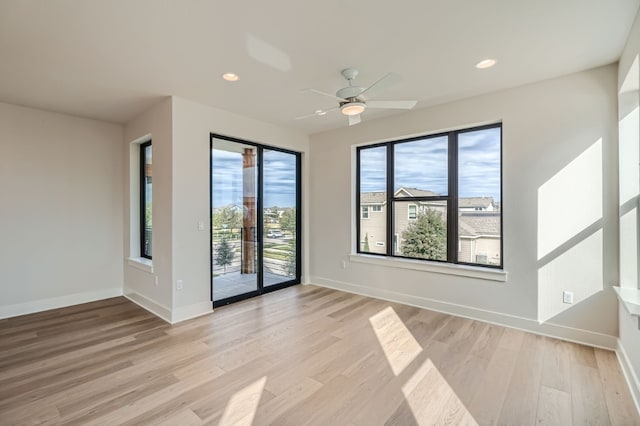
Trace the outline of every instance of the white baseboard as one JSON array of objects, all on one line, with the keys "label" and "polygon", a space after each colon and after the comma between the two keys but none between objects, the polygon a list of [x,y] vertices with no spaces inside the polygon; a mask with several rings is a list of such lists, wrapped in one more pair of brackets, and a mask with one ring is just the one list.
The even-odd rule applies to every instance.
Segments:
[{"label": "white baseboard", "polygon": [[317,277],[312,277],[311,283],[321,286],[343,291],[418,307],[462,317],[522,330],[536,334],[557,338],[568,341],[611,350],[616,350],[618,346],[618,337],[554,324],[546,323],[540,324],[537,320],[500,313],[411,295],[388,290],[359,285]]},{"label": "white baseboard", "polygon": [[109,288],[97,291],[78,293],[56,297],[31,301],[17,304],[0,306],[0,319],[8,318],[23,315],[71,306],[84,303],[92,302],[114,297],[123,296],[122,288]]},{"label": "white baseboard", "polygon": [[634,370],[622,343],[619,340],[616,352],[621,368],[626,380],[638,412],[640,413],[640,381]]},{"label": "white baseboard", "polygon": [[211,301],[206,301],[174,309],[172,313],[172,324],[187,320],[204,315],[208,314],[213,312],[213,305]]},{"label": "white baseboard", "polygon": [[126,288],[124,290],[124,296],[131,301],[136,304],[160,318],[167,322],[171,324],[172,314],[171,309],[153,300],[130,289]]}]

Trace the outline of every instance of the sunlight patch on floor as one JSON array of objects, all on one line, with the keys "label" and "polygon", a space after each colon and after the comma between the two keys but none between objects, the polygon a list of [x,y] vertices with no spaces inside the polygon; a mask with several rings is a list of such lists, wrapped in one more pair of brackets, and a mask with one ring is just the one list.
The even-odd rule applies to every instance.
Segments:
[{"label": "sunlight patch on floor", "polygon": [[405,384],[402,389],[405,398],[418,424],[437,424],[474,425],[478,424],[451,387],[430,359],[427,359]]},{"label": "sunlight patch on floor", "polygon": [[250,426],[253,422],[263,391],[267,378],[265,376],[235,393],[230,399],[219,423],[220,426],[236,426],[245,425]]},{"label": "sunlight patch on floor", "polygon": [[393,373],[397,376],[421,353],[423,349],[396,313],[391,307],[388,307],[369,318],[371,324],[381,346],[392,369]]}]

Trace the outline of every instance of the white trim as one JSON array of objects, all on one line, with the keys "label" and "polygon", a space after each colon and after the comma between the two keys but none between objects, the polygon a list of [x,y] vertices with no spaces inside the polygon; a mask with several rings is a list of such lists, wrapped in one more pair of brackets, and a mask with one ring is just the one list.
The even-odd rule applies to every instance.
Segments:
[{"label": "white trim", "polygon": [[0,306],[0,319],[8,318],[23,315],[54,309],[62,308],[71,306],[121,296],[123,295],[122,288],[109,288],[96,291],[78,293],[62,296],[26,302],[17,304]]},{"label": "white trim", "polygon": [[633,316],[640,317],[640,289],[625,287],[613,286],[613,289],[617,295],[621,303],[625,308],[629,314]]},{"label": "white trim", "polygon": [[205,302],[201,302],[186,306],[182,307],[175,308],[172,313],[172,324],[198,317],[204,315],[209,314],[213,312],[213,305],[211,301],[207,301]]},{"label": "white trim", "polygon": [[137,258],[127,258],[128,265],[129,265],[135,268],[149,273],[153,273],[153,264],[151,259],[139,257]]},{"label": "white trim", "polygon": [[443,274],[469,277],[500,282],[507,282],[507,271],[500,269],[496,269],[466,265],[435,262],[431,262],[424,260],[418,260],[359,254],[353,254],[349,255],[350,261],[360,263],[364,263],[384,266],[438,273]]},{"label": "white trim", "polygon": [[616,350],[617,357],[631,394],[639,414],[640,414],[640,381],[634,370],[621,341],[618,338],[618,342]]},{"label": "white trim", "polygon": [[537,320],[500,313],[416,296],[382,289],[348,283],[317,277],[312,277],[312,283],[320,286],[403,304],[445,313],[475,320],[521,330],[532,333],[609,350],[616,350],[618,339],[614,336],[548,323],[539,324]]},{"label": "white trim", "polygon": [[130,289],[125,288],[124,293],[124,297],[165,321],[171,324],[171,309],[153,300]]}]

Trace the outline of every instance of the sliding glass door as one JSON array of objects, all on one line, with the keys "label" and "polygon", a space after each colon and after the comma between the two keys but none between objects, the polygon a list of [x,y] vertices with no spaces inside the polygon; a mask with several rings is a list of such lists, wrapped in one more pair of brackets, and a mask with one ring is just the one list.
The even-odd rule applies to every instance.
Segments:
[{"label": "sliding glass door", "polygon": [[300,154],[218,135],[211,135],[211,251],[212,297],[215,307],[240,300],[300,282],[299,218],[300,206]]}]

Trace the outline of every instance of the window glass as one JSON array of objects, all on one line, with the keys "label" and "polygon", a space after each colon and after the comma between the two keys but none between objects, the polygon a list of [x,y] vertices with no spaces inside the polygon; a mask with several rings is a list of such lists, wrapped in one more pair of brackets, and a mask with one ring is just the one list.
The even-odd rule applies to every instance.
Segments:
[{"label": "window glass", "polygon": [[458,257],[458,261],[462,263],[501,265],[501,160],[500,128],[490,128],[476,131],[465,132],[458,135]]},{"label": "window glass", "polygon": [[[394,255],[406,257],[443,261],[447,261],[447,201],[441,201],[425,202],[418,205],[413,205],[403,201],[395,201],[394,206],[394,233],[398,236],[394,244]],[[411,210],[415,210],[415,219],[411,219]]]},{"label": "window glass", "polygon": [[152,146],[150,141],[141,145],[141,234],[141,256],[150,259],[152,258],[152,172]]},{"label": "window glass", "polygon": [[425,196],[446,195],[448,191],[448,136],[441,136],[413,141],[394,144],[394,189],[396,197],[412,197]]},{"label": "window glass", "polygon": [[387,174],[386,146],[367,148],[358,150],[360,169],[359,179],[360,185],[360,198],[361,214],[359,220],[360,238],[359,251],[382,254],[386,254],[386,235],[387,231],[385,215],[378,214],[372,215],[371,211],[377,212],[382,210],[381,204],[386,202],[387,195],[386,188]]}]

